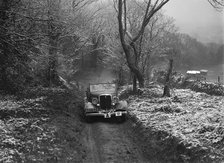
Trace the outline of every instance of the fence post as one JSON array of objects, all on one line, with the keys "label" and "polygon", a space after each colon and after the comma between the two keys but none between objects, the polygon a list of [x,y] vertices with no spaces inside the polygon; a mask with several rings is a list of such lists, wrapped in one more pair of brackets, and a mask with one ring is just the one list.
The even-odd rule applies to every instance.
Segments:
[{"label": "fence post", "polygon": [[220,76],[218,76],[218,83],[220,83]]}]

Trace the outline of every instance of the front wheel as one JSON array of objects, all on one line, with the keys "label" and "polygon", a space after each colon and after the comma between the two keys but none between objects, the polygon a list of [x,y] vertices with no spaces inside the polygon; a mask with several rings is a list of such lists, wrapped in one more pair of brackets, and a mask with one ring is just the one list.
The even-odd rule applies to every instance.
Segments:
[{"label": "front wheel", "polygon": [[122,115],[122,116],[117,117],[117,121],[118,123],[122,123],[126,121],[126,115]]},{"label": "front wheel", "polygon": [[93,117],[89,116],[85,116],[85,121],[88,123],[92,123],[93,121]]}]

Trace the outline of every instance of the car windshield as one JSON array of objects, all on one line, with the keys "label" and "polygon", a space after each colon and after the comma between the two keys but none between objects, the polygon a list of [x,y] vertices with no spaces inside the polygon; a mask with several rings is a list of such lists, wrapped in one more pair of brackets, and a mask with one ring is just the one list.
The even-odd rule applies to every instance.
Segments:
[{"label": "car windshield", "polygon": [[105,83],[103,84],[91,84],[90,87],[90,92],[93,93],[115,93],[116,91],[116,84],[112,83],[114,84],[110,83]]}]

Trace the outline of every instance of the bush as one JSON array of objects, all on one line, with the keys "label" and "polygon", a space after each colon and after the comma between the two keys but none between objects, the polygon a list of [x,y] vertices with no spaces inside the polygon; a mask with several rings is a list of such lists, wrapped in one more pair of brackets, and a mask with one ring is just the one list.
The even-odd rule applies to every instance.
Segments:
[{"label": "bush", "polygon": [[224,96],[224,86],[222,86],[222,85],[209,82],[198,82],[200,81],[196,82],[192,83],[192,84],[190,88],[195,91],[200,92],[202,92],[212,95]]},{"label": "bush", "polygon": [[29,70],[29,67],[25,64],[21,63],[17,63],[14,65],[10,65],[9,67],[5,68],[4,72],[1,74],[0,79],[0,89],[10,93],[14,93],[22,90],[29,84],[32,79],[32,76]]},{"label": "bush", "polygon": [[[173,87],[177,87],[178,88],[182,87],[183,84],[185,80],[186,79],[184,75],[178,72],[172,72],[171,79],[171,84]],[[166,73],[168,73],[164,70],[160,70],[160,71],[155,72],[155,75],[154,80],[159,83],[161,84],[165,84]]]}]

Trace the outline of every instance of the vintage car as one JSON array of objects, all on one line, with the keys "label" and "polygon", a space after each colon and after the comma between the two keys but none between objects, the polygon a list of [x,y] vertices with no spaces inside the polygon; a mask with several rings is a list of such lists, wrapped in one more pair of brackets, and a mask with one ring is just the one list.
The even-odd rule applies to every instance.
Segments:
[{"label": "vintage car", "polygon": [[206,77],[208,73],[208,70],[199,70],[201,71],[195,70],[188,70],[186,73],[187,80],[191,80],[204,81],[206,80]]},{"label": "vintage car", "polygon": [[119,121],[125,121],[126,116],[127,112],[127,102],[125,101],[119,101],[119,99],[117,95],[117,85],[114,83],[101,83],[97,84],[89,84],[89,88],[88,86],[86,93],[86,96],[84,100],[85,101],[84,112],[87,121],[91,121],[93,116],[100,116],[106,118],[116,117]]}]

